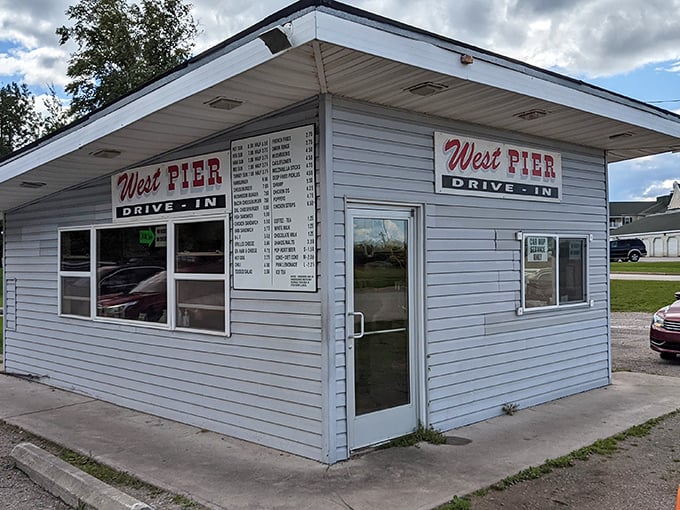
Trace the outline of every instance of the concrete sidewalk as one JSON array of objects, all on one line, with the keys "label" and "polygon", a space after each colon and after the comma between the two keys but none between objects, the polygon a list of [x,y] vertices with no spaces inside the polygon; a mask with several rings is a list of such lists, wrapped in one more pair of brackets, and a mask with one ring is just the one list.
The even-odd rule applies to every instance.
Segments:
[{"label": "concrete sidewalk", "polygon": [[613,385],[465,427],[449,432],[457,445],[436,446],[425,444],[408,448],[392,448],[368,453],[330,467],[288,454],[130,410],[90,398],[21,379],[0,374],[0,419],[20,427],[175,493],[185,494],[212,509],[337,509],[372,510],[384,508],[409,510],[428,509],[496,482],[525,468],[565,454],[637,424],[680,408],[680,378],[631,373],[615,373]]},{"label": "concrete sidewalk", "polygon": [[680,281],[680,274],[670,274],[648,273],[627,273],[621,272],[619,273],[614,272],[610,273],[610,280],[632,280],[655,281]]}]

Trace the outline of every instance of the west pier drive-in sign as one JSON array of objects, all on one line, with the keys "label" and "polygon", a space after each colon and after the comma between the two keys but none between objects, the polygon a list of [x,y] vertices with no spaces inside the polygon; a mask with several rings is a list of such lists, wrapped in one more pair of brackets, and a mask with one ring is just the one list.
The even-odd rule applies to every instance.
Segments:
[{"label": "west pier drive-in sign", "polygon": [[230,192],[230,151],[222,151],[123,171],[113,176],[111,181],[112,199],[112,213],[114,222],[121,221],[147,220],[153,217],[173,217],[223,213],[231,211]]},{"label": "west pier drive-in sign", "polygon": [[505,144],[451,134],[436,132],[434,137],[435,161],[435,188],[437,193],[443,193],[476,196],[559,202],[561,198],[562,167],[560,154],[536,149]]}]

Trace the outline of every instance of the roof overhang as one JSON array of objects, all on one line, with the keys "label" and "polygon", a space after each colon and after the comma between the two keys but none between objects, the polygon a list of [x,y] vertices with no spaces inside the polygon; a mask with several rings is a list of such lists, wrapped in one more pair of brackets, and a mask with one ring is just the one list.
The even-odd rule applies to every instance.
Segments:
[{"label": "roof overhang", "polygon": [[[322,94],[328,94],[554,140],[606,151],[610,163],[680,149],[680,118],[673,113],[546,71],[327,0],[302,0],[139,89],[66,128],[0,160],[0,210],[9,210],[56,192],[127,167],[139,165],[177,149]],[[272,53],[259,36],[285,24],[291,48]],[[218,96],[242,103],[230,110],[210,108],[209,102]],[[434,83],[442,89],[424,97],[408,90],[422,83]],[[102,150],[119,151],[119,155],[109,160],[92,156]],[[530,121],[518,115],[527,112],[540,112]]]}]

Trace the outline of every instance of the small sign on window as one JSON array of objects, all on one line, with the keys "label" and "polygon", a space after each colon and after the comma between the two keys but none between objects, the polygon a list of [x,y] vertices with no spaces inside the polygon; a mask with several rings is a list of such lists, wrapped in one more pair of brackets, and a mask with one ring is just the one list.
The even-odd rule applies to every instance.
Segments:
[{"label": "small sign on window", "polygon": [[548,238],[544,237],[528,237],[528,261],[533,262],[548,262]]}]

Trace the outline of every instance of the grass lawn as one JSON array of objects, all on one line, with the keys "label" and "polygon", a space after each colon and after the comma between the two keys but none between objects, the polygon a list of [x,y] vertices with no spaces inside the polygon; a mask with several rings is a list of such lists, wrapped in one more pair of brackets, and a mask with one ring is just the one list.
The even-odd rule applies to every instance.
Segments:
[{"label": "grass lawn", "polygon": [[680,290],[680,281],[641,281],[619,280],[610,280],[611,298],[611,312],[647,312],[652,313],[662,307],[675,301],[674,293]]},{"label": "grass lawn", "polygon": [[636,263],[628,262],[610,262],[610,272],[644,273],[678,274],[680,274],[680,262],[676,261],[660,262],[647,262],[641,261]]}]

